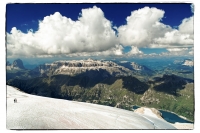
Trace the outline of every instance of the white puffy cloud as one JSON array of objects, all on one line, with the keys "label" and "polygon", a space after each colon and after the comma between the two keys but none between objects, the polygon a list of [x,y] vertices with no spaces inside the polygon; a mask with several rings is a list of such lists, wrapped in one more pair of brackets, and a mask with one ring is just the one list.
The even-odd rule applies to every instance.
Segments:
[{"label": "white puffy cloud", "polygon": [[191,12],[194,13],[194,4],[191,4],[190,6],[191,8]]},{"label": "white puffy cloud", "polygon": [[138,47],[132,46],[131,45],[131,50],[126,54],[131,55],[142,54],[144,53],[137,48]]},{"label": "white puffy cloud", "polygon": [[162,55],[166,55],[171,56],[171,55],[182,56],[188,56],[193,55],[193,47],[190,48],[186,47],[184,48],[177,47],[173,48],[167,48],[167,49],[169,52],[162,53]]},{"label": "white puffy cloud", "polygon": [[13,56],[15,55],[22,56],[26,55],[29,56],[33,56],[37,54],[42,55],[40,54],[44,54],[44,51],[41,49],[36,46],[39,46],[35,42],[34,34],[33,34],[30,30],[27,34],[23,33],[19,30],[17,30],[14,26],[11,31],[11,34],[7,34],[7,54],[8,56],[13,55]]},{"label": "white puffy cloud", "polygon": [[193,40],[194,27],[193,20],[193,15],[192,17],[183,19],[181,24],[179,26],[179,31],[184,34],[189,34]]},{"label": "white puffy cloud", "polygon": [[184,51],[188,50],[188,48],[168,48],[167,50],[171,52]]},{"label": "white puffy cloud", "polygon": [[171,31],[171,27],[167,25],[162,24],[160,21],[163,17],[164,15],[164,11],[159,9],[155,8],[144,7],[144,8],[138,10],[132,11],[130,16],[128,16],[126,20],[127,22],[127,24],[119,27],[118,30],[118,32],[120,43],[126,46],[149,47],[149,44],[151,44],[154,38],[159,36],[163,36],[167,31]]},{"label": "white puffy cloud", "polygon": [[[31,30],[27,33],[23,33],[15,28],[16,27],[12,28],[11,33],[7,33],[7,52],[8,56],[21,55],[34,56],[38,55],[61,54],[67,54],[79,52],[93,52],[104,51],[110,49],[118,44],[118,40],[116,36],[115,37],[115,32],[112,28],[111,22],[104,17],[104,13],[101,9],[94,6],[93,8],[83,9],[77,21],[74,21],[67,17],[63,16],[58,12],[54,13],[53,15],[47,16],[41,21],[39,22],[39,26],[38,30],[34,34]],[[120,54],[120,51],[117,52]]]},{"label": "white puffy cloud", "polygon": [[94,52],[89,55],[96,56],[122,56],[123,54],[123,49],[124,49],[122,45],[116,45],[116,46],[110,49],[104,51],[98,52]]},{"label": "white puffy cloud", "polygon": [[111,51],[113,51],[114,55],[122,55],[123,53],[123,49],[125,49],[121,46],[123,45],[116,45],[116,48],[112,48]]},{"label": "white puffy cloud", "polygon": [[[113,27],[111,21],[106,19],[102,10],[95,6],[92,8],[83,9],[79,15],[78,20],[74,21],[64,16],[57,12],[52,15],[46,16],[43,20],[39,21],[39,26],[37,31],[29,30],[28,33],[24,33],[16,29],[18,28],[13,27],[10,33],[7,33],[7,57],[23,56],[30,57],[49,57],[62,54],[69,56],[116,56],[129,56],[134,55],[147,56],[138,49],[142,47],[162,48],[167,48],[170,54],[173,53],[181,53],[180,48],[193,47],[194,38],[193,25],[193,17],[183,19],[181,23],[178,27],[178,29],[174,29],[168,25],[161,23],[161,21],[164,16],[165,11],[155,8],[145,7],[131,12],[131,15],[126,18],[126,24],[118,27]],[[127,53],[123,53],[123,46],[131,46],[131,51]],[[191,10],[193,9],[193,5],[191,5]],[[187,52],[193,54],[193,51]],[[116,32],[119,35],[117,37]],[[116,30],[115,34],[114,28]]]},{"label": "white puffy cloud", "polygon": [[171,47],[175,46],[176,47],[180,47],[193,46],[194,41],[193,22],[193,15],[192,17],[183,19],[181,24],[178,26],[178,30],[176,29],[174,29],[170,31],[165,33],[164,36],[165,37],[159,37],[154,39],[154,44],[152,44],[152,47]]},{"label": "white puffy cloud", "polygon": [[155,38],[154,40],[154,44],[155,42],[154,46],[165,47],[177,46],[181,47],[185,46],[184,47],[189,45],[193,45],[193,41],[194,41],[190,36],[189,34],[183,34],[178,31],[178,30],[174,30],[170,32],[166,32],[164,36],[165,37]]},{"label": "white puffy cloud", "polygon": [[120,43],[126,46],[147,47],[157,48],[166,47],[166,48],[171,47],[182,47],[189,46],[193,45],[194,40],[193,33],[193,15],[192,17],[183,19],[182,23],[178,26],[178,30],[171,27],[160,22],[164,16],[165,11],[155,8],[144,7],[144,8],[137,10],[133,11],[130,16],[128,16],[126,20],[128,24],[119,27],[118,30],[119,39]]},{"label": "white puffy cloud", "polygon": [[112,48],[104,51],[98,52],[84,52],[76,53],[68,54],[67,56],[73,57],[82,56],[88,56],[86,57],[93,56],[122,56],[123,55],[123,51],[124,47],[123,49],[122,45],[114,45],[116,46]]}]

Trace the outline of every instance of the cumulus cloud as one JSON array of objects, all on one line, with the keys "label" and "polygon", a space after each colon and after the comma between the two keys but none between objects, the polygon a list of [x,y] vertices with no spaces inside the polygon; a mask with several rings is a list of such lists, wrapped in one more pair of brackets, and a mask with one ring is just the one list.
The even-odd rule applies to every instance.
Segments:
[{"label": "cumulus cloud", "polygon": [[189,34],[181,34],[178,30],[174,30],[170,32],[166,32],[164,36],[164,37],[156,38],[154,39],[155,45],[154,43],[155,48],[156,46],[163,47],[178,46],[182,47],[184,46],[193,45],[193,40]]},{"label": "cumulus cloud", "polygon": [[123,54],[123,49],[124,49],[122,45],[114,45],[116,46],[112,48],[104,51],[98,52],[84,52],[76,53],[68,54],[67,56],[73,57],[82,56],[88,56],[86,57],[93,56],[122,56]]},{"label": "cumulus cloud", "polygon": [[120,43],[126,46],[147,47],[157,48],[166,47],[182,47],[194,45],[193,44],[194,39],[193,34],[193,15],[192,17],[183,19],[181,24],[178,26],[178,30],[171,27],[160,22],[164,16],[165,11],[155,8],[144,7],[144,8],[137,10],[133,11],[130,16],[128,16],[126,20],[128,24],[119,27],[118,30],[119,39]]},{"label": "cumulus cloud", "polygon": [[193,21],[193,15],[192,17],[183,19],[181,24],[178,26],[180,27],[178,27],[180,32],[184,34],[189,34],[193,40],[194,27],[192,26],[194,26]]},{"label": "cumulus cloud", "polygon": [[[118,44],[118,40],[115,34],[115,32],[112,28],[111,22],[104,17],[104,13],[101,9],[94,6],[93,8],[83,9],[77,21],[74,21],[67,17],[63,16],[58,12],[54,13],[53,15],[47,16],[41,21],[39,22],[39,26],[38,30],[34,34],[31,30],[26,34],[15,28],[16,27],[12,28],[11,33],[7,33],[7,52],[9,56],[16,55],[23,55],[34,56],[38,55],[61,54],[67,54],[79,52],[91,52],[104,51],[110,49]],[[117,52],[120,54],[120,51]]]},{"label": "cumulus cloud", "polygon": [[98,52],[89,53],[89,55],[94,56],[122,56],[123,54],[123,49],[124,49],[122,45],[116,45],[116,46],[110,49],[104,51]]},{"label": "cumulus cloud", "polygon": [[193,47],[191,48],[186,48],[188,47],[182,48],[176,47],[178,48],[170,48],[166,49],[170,52],[166,53],[168,52],[162,53],[162,55],[169,55],[167,56],[173,55],[184,56],[188,56],[193,55]]},{"label": "cumulus cloud", "polygon": [[194,4],[191,4],[190,6],[191,8],[191,12],[194,13]]},{"label": "cumulus cloud", "polygon": [[193,46],[194,41],[193,22],[193,15],[192,17],[183,19],[181,24],[178,26],[178,30],[176,29],[174,29],[170,31],[165,33],[164,36],[165,37],[159,37],[154,39],[154,44],[152,44],[152,47],[169,47],[174,46],[178,47]]},{"label": "cumulus cloud", "polygon": [[167,50],[171,52],[184,51],[188,50],[188,48],[168,48]]},{"label": "cumulus cloud", "polygon": [[144,8],[137,10],[131,12],[131,15],[126,18],[127,24],[119,27],[118,30],[118,32],[120,43],[126,46],[130,46],[145,47],[145,46],[149,47],[149,43],[150,45],[155,37],[164,35],[167,31],[171,31],[171,27],[167,25],[165,25],[160,22],[163,17],[165,12],[162,10],[155,8],[144,7]]},{"label": "cumulus cloud", "polygon": [[[126,18],[126,24],[118,27],[114,26],[113,28],[111,21],[105,18],[103,11],[95,6],[92,8],[83,9],[79,15],[78,20],[74,21],[67,17],[63,16],[58,12],[48,16],[44,17],[44,20],[39,21],[39,25],[38,30],[34,32],[30,29],[28,33],[24,33],[17,29],[18,28],[13,27],[10,33],[7,33],[7,57],[23,56],[30,57],[46,57],[58,55],[62,54],[69,56],[109,56],[107,55],[118,56],[137,55],[146,56],[138,49],[142,47],[163,48],[163,47],[168,49],[169,53],[181,53],[181,48],[192,47],[194,42],[193,21],[193,16],[183,19],[181,23],[176,30],[168,25],[163,24],[161,21],[164,16],[165,11],[161,10],[161,9],[145,7],[131,12],[131,15]],[[131,46],[131,51],[127,53],[123,53],[123,46]],[[191,5],[191,9],[192,11],[195,5]],[[191,55],[194,52],[190,51]],[[183,49],[182,49],[182,51],[188,51]]]},{"label": "cumulus cloud", "polygon": [[137,48],[138,47],[132,46],[131,47],[131,51],[126,54],[131,55],[142,54],[144,53]]}]

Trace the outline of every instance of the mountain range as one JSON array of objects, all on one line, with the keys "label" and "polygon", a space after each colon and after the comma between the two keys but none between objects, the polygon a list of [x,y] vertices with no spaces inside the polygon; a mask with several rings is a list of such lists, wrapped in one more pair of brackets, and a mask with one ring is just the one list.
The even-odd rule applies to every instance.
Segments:
[{"label": "mountain range", "polygon": [[[16,67],[21,69],[7,69],[7,80],[6,84],[16,87],[25,92],[31,94],[48,97],[94,103],[131,110],[134,105],[145,106],[172,111],[189,119],[194,120],[194,88],[193,79],[189,79],[172,74],[164,74],[160,76],[153,70],[143,65],[140,65],[134,62],[120,61],[116,62],[112,61],[98,60],[89,59],[87,60],[56,61],[52,63],[47,63],[40,65],[34,69],[28,70],[21,66],[22,63],[17,63]],[[6,66],[10,66],[8,62]],[[147,78],[147,80],[143,79]]]}]

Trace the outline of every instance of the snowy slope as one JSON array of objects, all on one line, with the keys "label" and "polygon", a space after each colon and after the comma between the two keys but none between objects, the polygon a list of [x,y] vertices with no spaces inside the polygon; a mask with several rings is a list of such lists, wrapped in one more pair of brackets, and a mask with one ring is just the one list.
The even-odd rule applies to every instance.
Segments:
[{"label": "snowy slope", "polygon": [[[176,129],[172,125],[161,119],[153,117],[145,117],[134,112],[116,108],[100,105],[71,101],[50,98],[37,96],[24,93],[10,86],[7,86],[7,129]],[[14,98],[17,98],[17,103],[14,103]]]}]

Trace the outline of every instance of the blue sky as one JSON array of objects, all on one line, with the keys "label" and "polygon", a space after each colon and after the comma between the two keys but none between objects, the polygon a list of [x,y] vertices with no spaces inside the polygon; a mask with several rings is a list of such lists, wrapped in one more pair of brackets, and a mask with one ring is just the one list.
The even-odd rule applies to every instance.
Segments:
[{"label": "blue sky", "polygon": [[166,56],[175,55],[180,56],[184,55],[193,56],[193,13],[191,3],[174,4],[170,3],[166,4],[142,4],[134,3],[102,4],[96,3],[94,4],[7,4],[6,9],[6,21],[7,43],[7,58],[19,57],[34,58],[45,58],[60,57],[89,56],[113,56],[122,57],[126,56],[131,57],[144,56]]},{"label": "blue sky", "polygon": [[7,8],[6,17],[7,22],[6,23],[6,31],[9,32],[11,31],[12,27],[16,27],[22,31],[27,33],[27,30],[32,29],[36,31],[38,27],[38,20],[42,20],[45,16],[59,12],[64,16],[66,16],[72,19],[73,20],[77,20],[78,16],[81,11],[81,9],[92,7],[95,5],[100,8],[104,11],[105,17],[113,22],[113,25],[119,26],[125,24],[125,18],[130,15],[131,11],[136,10],[137,10],[146,6],[151,7],[156,7],[156,8],[164,10],[165,12],[164,18],[162,20],[163,23],[172,26],[172,27],[180,25],[181,21],[185,18],[187,18],[193,15],[191,11],[191,9],[190,4],[184,4],[186,3],[180,4],[138,4],[134,3],[130,4],[123,3],[125,4],[8,4],[6,8]]}]

